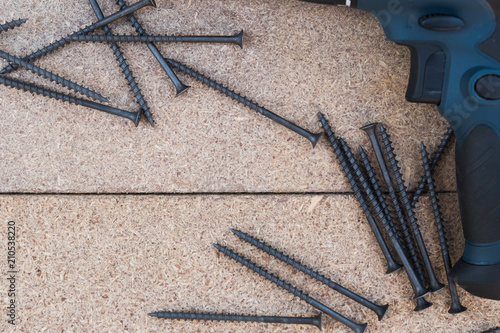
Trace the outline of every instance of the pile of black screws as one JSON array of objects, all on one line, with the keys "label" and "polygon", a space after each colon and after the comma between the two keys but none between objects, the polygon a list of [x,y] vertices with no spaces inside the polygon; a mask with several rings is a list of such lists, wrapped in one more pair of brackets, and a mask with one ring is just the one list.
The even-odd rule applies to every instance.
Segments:
[{"label": "pile of black screws", "polygon": [[[98,21],[39,50],[22,58],[16,57],[0,50],[0,57],[8,61],[9,65],[0,71],[0,84],[48,97],[91,108],[129,119],[137,126],[143,113],[153,127],[154,121],[150,110],[117,42],[147,43],[148,47],[172,82],[176,90],[176,97],[191,88],[181,82],[173,71],[172,66],[263,115],[309,140],[314,147],[320,138],[322,133],[312,133],[279,116],[217,82],[174,60],[164,57],[153,43],[157,42],[180,43],[232,43],[243,47],[243,30],[234,36],[170,36],[164,35],[156,36],[148,35],[139,22],[132,13],[146,6],[156,7],[155,0],[142,0],[128,7],[123,0],[116,0],[116,4],[120,7],[119,11],[107,17],[104,16],[96,0],[88,0],[98,20]],[[140,108],[135,112],[121,110],[113,107],[42,88],[32,84],[11,79],[5,76],[20,67],[25,68],[48,79],[90,98],[109,104],[109,100],[94,91],[32,64],[32,62],[67,45],[72,41],[109,43]],[[138,34],[137,36],[127,35],[113,35],[108,25],[123,17],[127,17]],[[26,22],[26,18],[10,22],[0,26],[0,33],[19,26]],[[89,35],[101,27],[105,35]]]},{"label": "pile of black screws", "polygon": [[[417,302],[415,311],[421,311],[431,306],[423,297],[430,292],[435,292],[445,287],[437,279],[424,242],[414,210],[417,201],[427,186],[433,210],[451,297],[451,305],[448,313],[456,314],[467,310],[460,303],[458,296],[456,285],[449,275],[451,268],[451,263],[445,231],[444,224],[433,178],[433,172],[453,134],[453,130],[449,127],[431,160],[423,143],[421,145],[422,162],[424,167],[424,174],[413,197],[411,199],[404,182],[403,177],[388,133],[382,124],[371,124],[361,128],[368,134],[388,192],[390,206],[388,205],[379,183],[374,169],[364,148],[359,146],[360,158],[362,163],[358,162],[351,149],[343,139],[336,136],[323,114],[319,113],[319,119],[336,156],[358,200],[386,260],[388,268],[387,273],[392,273],[401,267],[393,258],[384,238],[390,240],[407,274]],[[382,225],[386,234],[385,238],[377,225]]]},{"label": "pile of black screws", "polygon": [[[149,313],[150,316],[167,319],[189,320],[248,321],[272,323],[301,324],[313,325],[321,329],[321,313],[324,313],[347,326],[355,332],[360,333],[366,330],[367,324],[359,324],[345,317],[288,283],[281,279],[244,257],[230,249],[219,244],[214,244],[214,247],[225,255],[241,264],[282,288],[296,296],[317,309],[322,312],[314,317],[307,318],[299,317],[270,317],[248,316],[221,314],[174,312],[159,312]],[[230,230],[242,240],[252,245],[294,268],[306,274],[374,312],[380,321],[384,317],[388,309],[388,305],[378,305],[341,286],[322,274],[302,264],[280,251],[248,234],[234,229]]]}]

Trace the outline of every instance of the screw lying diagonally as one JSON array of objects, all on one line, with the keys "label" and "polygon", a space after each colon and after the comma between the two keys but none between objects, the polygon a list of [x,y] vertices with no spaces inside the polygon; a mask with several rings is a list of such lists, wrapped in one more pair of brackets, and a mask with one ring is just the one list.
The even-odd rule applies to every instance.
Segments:
[{"label": "screw lying diagonally", "polygon": [[345,325],[353,330],[354,332],[359,333],[365,332],[367,324],[358,324],[348,319],[331,309],[319,302],[302,291],[285,282],[249,260],[227,248],[219,244],[213,244],[220,252],[257,273],[258,274],[301,299],[312,306]]},{"label": "screw lying diagonally", "polygon": [[[75,34],[87,34],[93,32],[93,31],[132,13],[146,6],[151,6],[156,7],[156,4],[154,0],[142,0],[132,6],[120,11],[101,20],[74,33]],[[31,62],[44,56],[45,55],[50,53],[71,43],[63,37],[49,45],[21,59],[25,61]],[[18,68],[18,66],[14,64],[11,64],[6,67],[0,71],[0,74],[5,74],[9,73]]]},{"label": "screw lying diagonally", "polygon": [[130,112],[118,109],[90,101],[78,98],[53,91],[23,82],[10,79],[0,76],[0,84],[11,87],[16,89],[34,93],[39,95],[64,101],[72,104],[85,106],[86,107],[105,112],[131,120],[137,126],[140,119],[140,112]]},{"label": "screw lying diagonally", "polygon": [[81,93],[91,98],[105,102],[109,104],[109,100],[101,95],[89,89],[71,81],[53,73],[34,65],[0,50],[0,58],[6,59],[10,62],[27,69],[39,75],[43,76],[47,78],[51,81],[55,81],[56,83],[66,87],[70,89]]},{"label": "screw lying diagonally", "polygon": [[[373,167],[364,149],[360,145],[359,147],[360,155],[365,167],[366,175],[370,183],[365,186],[362,182],[362,186],[365,190],[365,193],[371,198],[372,208],[378,215],[379,219],[384,226],[388,234],[395,234],[395,241],[393,241],[393,246],[396,242],[400,248],[401,246],[401,240],[382,192]],[[433,305],[423,297],[421,297],[417,299],[417,304],[414,311],[422,311]],[[424,290],[425,280],[421,279],[417,274],[416,278]],[[401,247],[402,254],[407,258],[404,260],[409,261]],[[373,202],[374,196],[377,200],[377,202]],[[361,173],[360,177],[360,181],[363,176]],[[371,189],[369,186],[371,183]]]},{"label": "screw lying diagonally", "polygon": [[[111,43],[111,48],[127,81],[127,83],[130,87],[137,101],[149,122],[150,122],[151,126],[154,126],[154,122],[150,110],[138,85],[121,50],[117,44]],[[99,5],[96,0],[89,0],[90,5],[95,13],[98,20],[104,19],[104,15]],[[106,24],[103,28],[105,34],[111,34],[111,30]]]},{"label": "screw lying diagonally", "polygon": [[388,309],[389,305],[380,306],[371,302],[334,282],[330,279],[310,268],[301,264],[290,257],[267,244],[239,230],[231,229],[231,231],[241,239],[245,241],[267,253],[306,274],[318,281],[328,286],[332,289],[348,297],[371,310],[377,314],[379,321],[382,320]]},{"label": "screw lying diagonally", "polygon": [[189,75],[206,85],[243,104],[253,110],[267,117],[283,126],[308,139],[312,144],[314,148],[322,135],[322,133],[312,133],[300,127],[281,117],[243,96],[229,89],[212,79],[174,60],[170,59],[166,59],[167,62],[171,64],[176,68]]},{"label": "screw lying diagonally", "polygon": [[347,178],[351,187],[362,210],[365,215],[380,248],[387,262],[388,267],[387,274],[394,272],[400,269],[401,267],[393,258],[380,230],[375,220],[357,183],[354,175],[351,169],[340,144],[328,122],[322,113],[318,113],[321,125],[323,128],[344,174]]},{"label": "screw lying diagonally", "polygon": [[[148,47],[170,79],[174,85],[176,89],[176,97],[187,91],[190,87],[183,84],[178,78],[165,60],[163,56],[158,49],[153,43],[148,43]],[[146,35],[146,32],[138,21],[133,15],[129,15],[129,19],[136,31],[140,35]],[[128,8],[124,0],[116,0],[116,4],[123,10]]]},{"label": "screw lying diagonally", "polygon": [[[449,142],[450,142],[454,132],[453,128],[449,127],[447,130],[434,154],[431,162],[430,163],[430,167],[431,173],[433,172],[439,162],[444,151]],[[411,204],[414,208],[424,190],[427,183],[426,177],[427,176],[423,175],[421,180],[414,195],[413,195]]]},{"label": "screw lying diagonally", "polygon": [[436,276],[426,248],[425,243],[422,237],[416,216],[414,210],[411,205],[400,169],[389,135],[383,125],[381,123],[380,128],[382,140],[385,147],[389,162],[392,169],[395,181],[398,189],[398,193],[402,202],[405,213],[409,220],[412,231],[418,248],[420,252],[427,275],[429,279],[429,284],[431,291],[435,292],[443,288],[443,284],[439,282]]},{"label": "screw lying diagonally", "polygon": [[315,326],[321,330],[322,326],[322,314],[321,312],[317,315],[313,317],[294,317],[272,316],[261,316],[239,315],[223,314],[201,313],[179,312],[156,312],[147,314],[150,316],[163,319],[189,320],[208,321],[219,321],[242,322],[276,323],[286,324],[310,325]]},{"label": "screw lying diagonally", "polygon": [[66,40],[84,42],[101,42],[114,43],[118,42],[135,43],[145,42],[150,43],[155,42],[178,43],[229,43],[236,44],[243,48],[243,30],[239,33],[232,36],[181,36],[159,35],[142,35],[138,36],[132,35],[74,35],[66,37]]},{"label": "screw lying diagonally", "polygon": [[19,20],[14,20],[1,25],[0,26],[0,33],[5,32],[8,30],[13,29],[16,27],[18,27],[25,23],[28,19],[17,19]]},{"label": "screw lying diagonally", "polygon": [[428,156],[425,145],[422,142],[421,147],[421,151],[422,161],[429,190],[431,202],[433,210],[441,248],[442,256],[451,296],[451,306],[448,312],[451,314],[457,314],[466,311],[465,307],[461,305],[458,294],[456,284],[450,276],[449,274],[452,267],[443,219],[440,206],[435,187]]}]

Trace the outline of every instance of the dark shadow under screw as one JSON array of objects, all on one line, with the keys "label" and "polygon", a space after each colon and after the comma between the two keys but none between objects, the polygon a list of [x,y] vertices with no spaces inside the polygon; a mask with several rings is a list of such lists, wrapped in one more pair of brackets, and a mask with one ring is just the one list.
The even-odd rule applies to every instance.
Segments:
[{"label": "dark shadow under screw", "polygon": [[354,332],[359,333],[365,332],[367,324],[359,324],[352,321],[319,302],[305,293],[280,279],[254,263],[224,246],[217,244],[213,244],[220,252],[257,273],[258,274],[301,299],[312,306],[336,320],[340,322],[353,330]]},{"label": "dark shadow under screw", "polygon": [[223,314],[201,313],[179,312],[156,312],[147,314],[150,316],[163,319],[189,320],[208,321],[218,321],[241,322],[275,323],[284,324],[309,325],[315,326],[321,330],[322,328],[322,314],[321,312],[317,315],[313,317],[294,317],[272,316],[261,316],[239,315]]},{"label": "dark shadow under screw", "polygon": [[[146,102],[129,66],[119,46],[114,43],[111,43],[111,48],[127,81],[137,101],[149,122],[154,127],[154,122],[149,107]],[[89,0],[90,5],[95,13],[98,20],[104,19],[104,15],[99,5],[96,0]],[[106,25],[102,27],[106,35],[111,34],[111,29]]]},{"label": "dark shadow under screw", "polygon": [[321,137],[323,133],[312,133],[279,116],[245,97],[238,94],[212,79],[174,60],[170,59],[165,59],[176,68],[189,75],[206,85],[243,104],[253,110],[265,116],[309,140],[312,144],[314,148]]},{"label": "dark shadow under screw", "polygon": [[247,234],[231,228],[231,231],[241,239],[269,254],[289,265],[297,269],[334,290],[346,296],[371,310],[377,314],[379,321],[382,320],[388,309],[389,305],[380,306],[374,303],[369,301],[364,298],[345,288],[334,282],[328,278],[308,267],[299,263],[292,258],[259,240]]},{"label": "dark shadow under screw", "polygon": [[14,20],[1,25],[0,26],[0,33],[5,32],[8,30],[13,29],[20,26],[25,23],[28,19],[17,19],[19,20]]},{"label": "dark shadow under screw", "polygon": [[451,306],[448,312],[451,314],[457,314],[466,311],[465,307],[461,305],[458,294],[456,285],[452,278],[449,275],[452,267],[443,219],[435,187],[428,156],[425,145],[422,142],[421,149],[422,161],[429,190],[431,202],[433,210],[441,248],[442,256],[451,296]]},{"label": "dark shadow under screw", "polygon": [[137,126],[140,119],[140,112],[131,112],[125,111],[90,101],[82,99],[56,92],[23,82],[10,79],[0,76],[0,84],[23,91],[30,92],[50,98],[64,101],[76,105],[80,105],[97,110],[119,116],[131,120]]}]

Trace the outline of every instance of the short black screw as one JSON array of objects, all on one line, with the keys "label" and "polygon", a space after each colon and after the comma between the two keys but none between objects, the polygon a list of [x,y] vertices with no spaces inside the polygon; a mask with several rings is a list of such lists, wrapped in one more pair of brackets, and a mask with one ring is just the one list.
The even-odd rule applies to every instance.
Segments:
[{"label": "short black screw", "polygon": [[387,187],[392,204],[397,218],[396,220],[399,224],[403,237],[404,243],[408,251],[410,258],[421,283],[425,286],[425,277],[414,242],[405,218],[404,213],[401,207],[395,191],[387,165],[385,161],[380,143],[376,133],[377,122],[363,127],[362,130],[366,132],[369,137],[372,146],[385,183]]},{"label": "short black screw", "polygon": [[433,268],[423,239],[420,230],[417,219],[408,196],[406,187],[394,151],[389,135],[382,124],[380,127],[381,135],[389,161],[390,166],[391,166],[396,184],[398,188],[398,192],[402,202],[405,213],[409,220],[410,224],[415,240],[420,251],[427,274],[429,278],[429,283],[430,289],[434,292],[444,288],[444,285],[438,281]]},{"label": "short black screw", "polygon": [[[181,82],[173,71],[170,67],[157,47],[152,43],[148,43],[148,47],[170,79],[174,85],[176,89],[176,97],[187,91],[190,87],[185,85]],[[129,19],[136,31],[140,35],[146,35],[146,31],[142,27],[138,20],[132,15],[129,15]],[[120,7],[121,10],[128,8],[124,0],[116,0],[116,4]]]},{"label": "short black screw", "polygon": [[348,180],[351,187],[363,212],[366,217],[379,246],[387,262],[388,267],[387,274],[394,272],[400,269],[401,267],[394,259],[392,256],[380,230],[378,227],[366,201],[357,183],[354,175],[349,165],[349,162],[346,158],[341,145],[337,139],[326,119],[322,113],[318,113],[321,125],[323,128],[331,145],[341,167]]},{"label": "short black screw", "polygon": [[[439,162],[444,151],[451,139],[453,135],[454,131],[452,127],[449,127],[447,130],[433,156],[430,165],[431,174],[436,167]],[[427,183],[426,177],[427,176],[423,175],[420,181],[416,191],[412,198],[412,202],[411,204],[414,208],[416,204],[421,195],[424,191],[425,187]]]},{"label": "short black screw", "polygon": [[380,203],[364,174],[350,149],[343,139],[338,139],[344,151],[345,157],[351,166],[352,171],[355,175],[371,206],[373,211],[377,214],[379,218],[394,246],[406,270],[412,287],[415,294],[415,297],[419,303],[426,302],[425,300],[421,301],[422,297],[428,292],[422,282],[418,278],[413,270],[409,261],[405,254],[400,242],[396,229],[392,227],[387,219]]},{"label": "short black screw", "polygon": [[74,35],[65,38],[72,41],[89,42],[101,42],[114,43],[118,42],[135,43],[150,43],[154,42],[179,43],[230,43],[239,45],[242,49],[243,45],[243,31],[233,36],[181,36],[159,35],[143,35],[139,36],[129,35]]},{"label": "short black screw", "polygon": [[0,57],[7,60],[12,63],[25,68],[39,75],[43,76],[47,78],[51,81],[55,81],[56,83],[66,87],[70,89],[81,93],[91,98],[105,102],[109,103],[109,100],[97,93],[87,88],[80,85],[60,76],[25,61],[0,50]]},{"label": "short black screw", "polygon": [[428,156],[425,145],[422,142],[421,147],[421,151],[422,159],[430,195],[431,202],[433,209],[436,225],[440,242],[441,250],[446,274],[450,291],[452,304],[448,312],[452,314],[460,313],[466,311],[465,307],[461,305],[458,294],[456,285],[452,278],[449,275],[452,267],[443,219],[442,217],[441,210],[435,187]]},{"label": "short black screw", "polygon": [[201,313],[179,312],[155,312],[147,314],[150,316],[165,319],[189,320],[208,321],[218,321],[241,322],[277,323],[282,324],[287,324],[310,325],[315,326],[321,330],[322,326],[322,314],[321,312],[317,315],[313,317],[293,317],[271,316],[261,316],[239,315],[223,314]]},{"label": "short black screw", "polygon": [[263,277],[289,292],[298,297],[307,303],[338,321],[352,329],[354,332],[361,333],[366,330],[367,324],[358,324],[348,319],[326,306],[319,302],[302,291],[287,283],[249,260],[227,248],[219,244],[213,244],[220,252],[257,273]]},{"label": "short black screw", "polygon": [[230,230],[241,239],[245,241],[267,253],[289,265],[299,270],[336,291],[346,296],[371,310],[377,314],[379,321],[382,320],[388,309],[389,305],[380,306],[371,302],[349,290],[334,282],[330,279],[310,268],[301,264],[289,256],[288,256],[267,244],[243,232],[233,229]]},{"label": "short black screw", "polygon": [[125,111],[90,101],[82,99],[56,92],[23,82],[10,79],[0,76],[0,84],[28,92],[30,92],[50,98],[52,98],[74,104],[83,106],[97,110],[105,112],[118,116],[126,118],[132,121],[137,126],[139,122],[140,118],[140,112],[131,112]]},{"label": "short black screw", "polygon": [[308,139],[312,144],[314,148],[322,135],[322,133],[312,133],[300,127],[281,117],[243,96],[231,90],[214,80],[192,69],[185,65],[183,65],[176,61],[171,59],[165,59],[176,68],[189,75],[206,85],[243,104],[253,110],[267,117],[283,126]]},{"label": "short black screw", "polygon": [[[119,64],[119,66],[124,74],[128,84],[130,87],[137,101],[149,122],[154,127],[154,122],[150,110],[138,85],[121,50],[117,44],[111,43],[111,48]],[[96,0],[88,0],[98,20],[104,19],[104,15],[99,5]],[[106,35],[111,34],[111,30],[107,25],[102,27]]]},{"label": "short black screw", "polygon": [[14,20],[1,25],[0,26],[0,33],[5,32],[10,29],[15,29],[13,28],[18,27],[25,23],[28,19],[17,19],[19,20]]},{"label": "short black screw", "polygon": [[[81,35],[90,33],[97,29],[102,27],[106,25],[132,13],[137,10],[146,6],[151,6],[156,7],[156,4],[154,0],[142,0],[132,6],[118,12],[103,19],[93,24],[74,33],[75,34],[79,34]],[[61,38],[61,39],[21,59],[25,61],[31,62],[44,56],[45,55],[50,53],[71,43],[66,38]],[[11,64],[6,67],[0,71],[0,74],[5,74],[9,73],[18,68],[15,64]]]}]

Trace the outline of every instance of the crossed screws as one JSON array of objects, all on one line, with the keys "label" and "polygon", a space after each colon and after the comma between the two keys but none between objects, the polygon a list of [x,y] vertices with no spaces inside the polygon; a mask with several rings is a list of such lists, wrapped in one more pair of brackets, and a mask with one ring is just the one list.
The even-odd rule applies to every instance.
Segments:
[{"label": "crossed screws", "polygon": [[[9,65],[0,71],[0,75],[3,75],[0,84],[64,101],[85,106],[91,108],[129,119],[137,126],[143,113],[153,127],[154,123],[151,111],[123,54],[116,42],[136,43],[140,42],[146,44],[170,79],[176,90],[176,97],[187,91],[190,87],[181,82],[171,68],[173,66],[259,113],[302,136],[309,140],[314,147],[320,138],[322,133],[312,133],[260,106],[256,103],[188,67],[163,56],[153,42],[184,43],[231,43],[243,47],[243,31],[231,36],[186,36],[148,35],[133,13],[140,9],[148,6],[156,7],[155,0],[142,0],[129,7],[123,0],[115,0],[121,10],[105,18],[96,0],[88,0],[98,20],[94,23],[54,42],[22,58],[16,57],[0,50],[0,57],[8,61]],[[139,110],[135,112],[129,112],[39,87],[26,82],[22,82],[6,78],[4,75],[11,73],[21,66],[50,80],[93,99],[108,103],[108,99],[88,88],[32,64],[32,62],[67,45],[72,41],[109,43],[129,86],[139,106]],[[139,36],[125,35],[113,35],[108,25],[124,17],[128,17]],[[0,26],[0,33],[19,26],[26,22],[26,18],[9,22]],[[101,27],[104,31],[104,35],[88,35]]]}]

